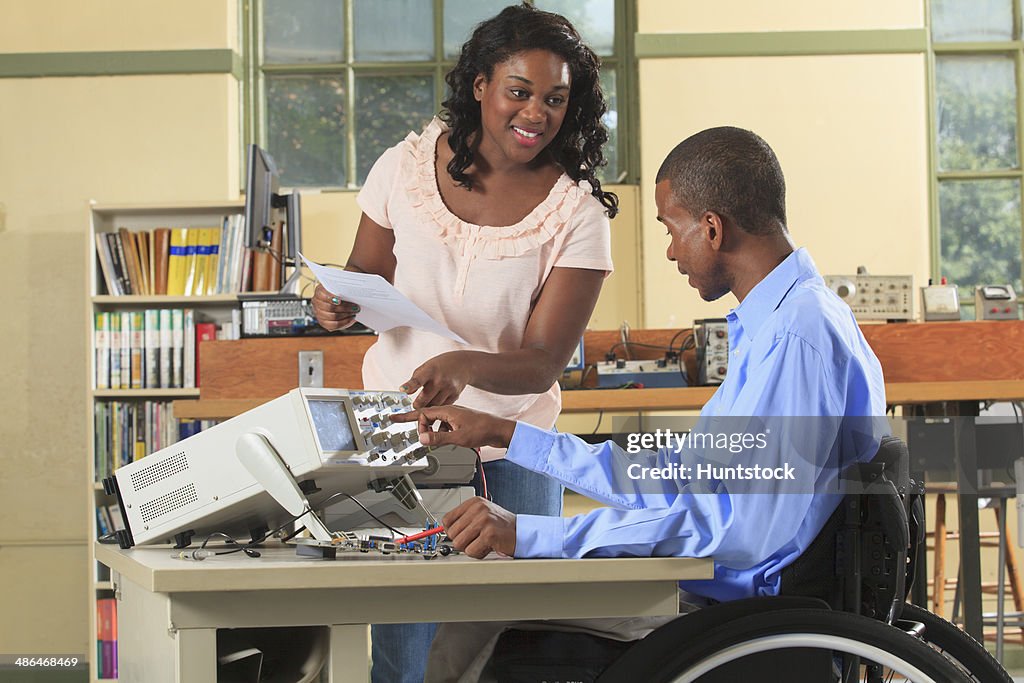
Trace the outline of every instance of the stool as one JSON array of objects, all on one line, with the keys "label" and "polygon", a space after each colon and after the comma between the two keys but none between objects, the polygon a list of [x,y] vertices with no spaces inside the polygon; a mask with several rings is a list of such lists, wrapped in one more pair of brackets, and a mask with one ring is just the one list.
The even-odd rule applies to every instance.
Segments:
[{"label": "stool", "polygon": [[[1006,507],[1007,497],[996,497],[998,505],[992,508],[999,532],[981,532],[979,540],[979,548],[997,547],[999,551],[998,582],[983,584],[982,593],[997,594],[997,610],[995,624],[997,632],[995,636],[998,661],[1002,659],[1003,630],[1005,625],[1004,594],[1007,573],[1017,616],[1024,612],[1024,594],[1022,594],[1014,550],[1006,538],[1005,518],[1002,513]],[[944,591],[951,587],[956,590],[951,621],[956,621],[959,602],[958,579],[946,579],[945,574],[945,553],[947,540],[960,540],[959,532],[946,531],[946,506],[945,493],[936,493],[935,519],[934,530],[926,535],[933,538],[934,556],[932,587],[933,612],[940,617],[944,614]],[[1024,639],[1024,624],[1021,624],[1021,632]]]}]

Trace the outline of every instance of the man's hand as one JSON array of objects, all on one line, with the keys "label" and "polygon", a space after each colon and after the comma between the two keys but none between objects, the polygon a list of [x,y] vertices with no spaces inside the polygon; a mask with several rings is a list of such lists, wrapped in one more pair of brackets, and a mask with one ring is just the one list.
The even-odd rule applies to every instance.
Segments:
[{"label": "man's hand", "polygon": [[445,533],[453,543],[454,548],[480,560],[492,552],[496,552],[510,557],[514,555],[516,543],[516,515],[481,497],[474,497],[448,512],[443,518]]},{"label": "man's hand", "polygon": [[[499,448],[508,448],[515,430],[516,422],[511,420],[459,406],[431,407],[390,416],[393,422],[417,422],[420,440],[422,444],[430,446],[455,445],[473,448],[488,446]],[[440,420],[441,425],[438,431],[433,431],[432,425]]]},{"label": "man's hand", "polygon": [[453,405],[469,382],[469,364],[466,352],[452,351],[435,356],[421,365],[413,372],[412,377],[402,385],[401,390],[409,395],[421,389],[412,406],[417,409],[429,406]]}]

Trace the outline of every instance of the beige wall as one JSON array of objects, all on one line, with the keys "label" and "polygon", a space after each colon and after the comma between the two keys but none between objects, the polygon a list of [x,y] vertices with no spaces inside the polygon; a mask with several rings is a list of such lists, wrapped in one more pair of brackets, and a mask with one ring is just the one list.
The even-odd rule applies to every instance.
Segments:
[{"label": "beige wall", "polygon": [[178,0],[171,2],[148,0],[127,3],[122,0],[90,0],[84,3],[73,0],[35,0],[29,3],[18,0],[0,0],[0,7],[4,20],[0,25],[0,50],[5,53],[22,53],[131,50],[136,51],[231,48],[239,46],[237,0]]},{"label": "beige wall", "polygon": [[[237,198],[239,184],[238,85],[233,76],[224,74],[112,77],[0,79],[0,227],[0,281],[8,309],[0,319],[4,341],[0,369],[6,389],[0,395],[0,512],[5,522],[0,532],[0,581],[8,595],[0,612],[0,652],[88,654],[89,621],[94,618],[88,595],[85,539],[87,531],[86,419],[86,340],[85,259],[88,199],[108,203]],[[5,52],[160,50],[237,47],[235,2],[198,0],[177,3],[51,0],[37,3],[2,1],[4,21],[0,23],[0,47]]]},{"label": "beige wall", "polygon": [[709,33],[787,31],[836,31],[913,28],[923,26],[924,3],[920,0],[861,0],[857,2],[823,2],[819,0],[775,0],[771,2],[760,2],[756,0],[720,0],[716,2],[703,2],[699,0],[638,0],[638,33]]},{"label": "beige wall", "polygon": [[[754,56],[644,59],[640,61],[641,177],[643,327],[686,327],[696,318],[723,316],[736,302],[729,296],[712,303],[703,303],[665,259],[665,230],[656,220],[652,183],[662,159],[680,140],[707,127],[732,124],[758,132],[775,149],[786,175],[789,228],[796,243],[809,249],[823,273],[853,273],[860,264],[877,274],[912,274],[922,284],[928,278],[928,191],[926,80],[924,55],[874,55],[758,57]],[[686,3],[688,12],[678,11],[679,3],[640,0],[640,30],[688,33],[769,30],[805,30],[921,27],[921,2],[816,3],[810,0],[763,3],[734,1],[709,5]],[[838,16],[849,24],[834,24]]]}]

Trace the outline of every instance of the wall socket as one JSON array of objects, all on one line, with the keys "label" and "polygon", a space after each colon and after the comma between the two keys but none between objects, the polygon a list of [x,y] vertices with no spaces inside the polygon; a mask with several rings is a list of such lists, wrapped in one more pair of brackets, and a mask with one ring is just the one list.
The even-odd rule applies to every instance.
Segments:
[{"label": "wall socket", "polygon": [[323,351],[300,351],[298,354],[298,368],[299,378],[298,387],[322,388],[324,379],[323,370]]}]

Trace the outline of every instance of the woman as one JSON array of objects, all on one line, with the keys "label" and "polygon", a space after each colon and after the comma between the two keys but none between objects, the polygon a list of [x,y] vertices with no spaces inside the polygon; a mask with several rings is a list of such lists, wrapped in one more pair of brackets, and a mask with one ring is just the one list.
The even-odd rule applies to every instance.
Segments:
[{"label": "woman", "polygon": [[[605,163],[602,148],[608,137],[600,119],[607,109],[599,82],[599,60],[565,18],[524,5],[509,7],[477,27],[446,80],[451,91],[440,117],[383,154],[375,164],[357,200],[363,212],[347,269],[382,275],[430,315],[469,341],[468,347],[413,328],[397,328],[384,333],[363,359],[364,387],[419,392],[414,407],[456,403],[551,428],[561,408],[557,381],[584,331],[606,276],[612,269],[608,219],[617,213],[617,196],[603,190],[594,173]],[[561,487],[548,479],[501,460],[498,449],[481,450],[488,490],[494,502],[518,514],[561,515]],[[373,627],[374,681],[421,681],[434,625],[407,626]],[[351,326],[359,308],[318,287],[312,302],[318,321],[329,331]]]}]

